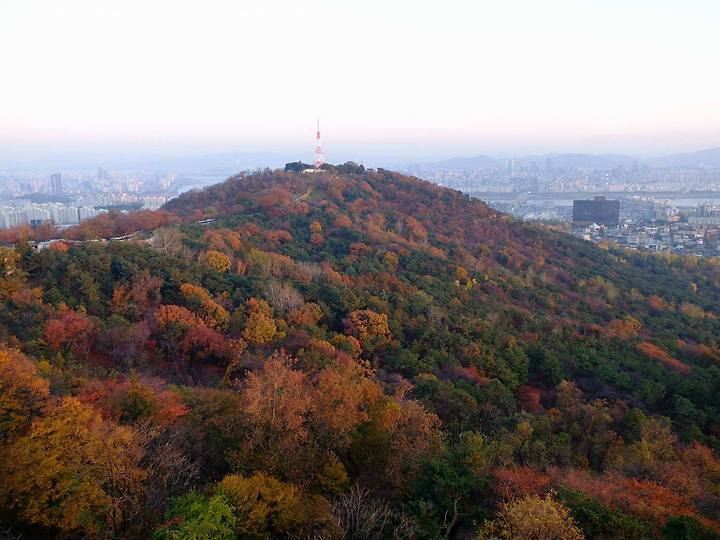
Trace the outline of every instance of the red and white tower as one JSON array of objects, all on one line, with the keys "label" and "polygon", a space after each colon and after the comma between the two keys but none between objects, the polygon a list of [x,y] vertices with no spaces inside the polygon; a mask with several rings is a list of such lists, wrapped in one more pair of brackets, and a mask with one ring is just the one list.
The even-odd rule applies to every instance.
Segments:
[{"label": "red and white tower", "polygon": [[316,141],[315,154],[315,158],[314,165],[316,169],[320,169],[325,162],[325,157],[322,145],[320,133],[319,122],[319,117],[318,115],[317,124]]}]

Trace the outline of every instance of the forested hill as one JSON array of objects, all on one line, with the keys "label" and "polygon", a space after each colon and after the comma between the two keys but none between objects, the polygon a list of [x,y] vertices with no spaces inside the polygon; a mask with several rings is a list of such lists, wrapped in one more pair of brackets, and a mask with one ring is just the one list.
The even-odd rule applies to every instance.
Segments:
[{"label": "forested hill", "polygon": [[[548,229],[517,222],[456,191],[400,174],[348,164],[306,174],[296,163],[285,170],[242,174],[205,190],[186,193],[159,211],[104,215],[66,231],[65,238],[38,252],[20,238],[0,253],[0,454],[9,471],[0,477],[0,523],[31,538],[52,535],[177,538],[717,538],[720,527],[720,347],[720,263],[714,259],[650,255],[594,245]],[[92,241],[142,231],[128,242]]]}]

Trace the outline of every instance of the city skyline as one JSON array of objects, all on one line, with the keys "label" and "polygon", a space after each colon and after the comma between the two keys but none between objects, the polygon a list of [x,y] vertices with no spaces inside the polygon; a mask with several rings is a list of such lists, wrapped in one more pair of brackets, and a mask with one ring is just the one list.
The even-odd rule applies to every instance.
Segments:
[{"label": "city skyline", "polygon": [[364,158],[436,159],[458,155],[563,152],[621,152],[643,157],[720,146],[720,73],[713,69],[718,42],[714,28],[720,18],[720,5],[706,0],[675,1],[535,2],[517,0],[500,4],[455,1],[441,5],[427,2],[297,3],[278,1],[249,5],[220,1],[202,7],[192,2],[55,2],[9,0],[0,5],[0,50],[4,50],[6,83],[0,90],[0,142],[10,154],[75,151],[152,152],[182,155],[228,151],[298,153],[311,144],[315,114],[322,116],[328,154]]}]

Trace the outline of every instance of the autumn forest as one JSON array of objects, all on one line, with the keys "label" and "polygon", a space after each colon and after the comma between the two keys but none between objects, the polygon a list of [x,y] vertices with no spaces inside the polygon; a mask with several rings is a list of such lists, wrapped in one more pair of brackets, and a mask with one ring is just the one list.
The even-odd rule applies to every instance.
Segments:
[{"label": "autumn forest", "polygon": [[346,163],[309,174],[299,164],[232,177],[222,184],[184,194],[157,211],[104,214],[61,232],[45,227],[0,232],[0,538],[309,539],[719,539],[720,528],[720,260],[631,252],[612,245],[593,245],[550,228],[518,222],[461,193],[393,172]]}]

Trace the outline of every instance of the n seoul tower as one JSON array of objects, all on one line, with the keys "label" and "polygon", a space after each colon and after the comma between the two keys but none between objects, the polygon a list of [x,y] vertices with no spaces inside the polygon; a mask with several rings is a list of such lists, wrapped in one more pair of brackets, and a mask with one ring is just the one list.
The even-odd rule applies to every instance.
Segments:
[{"label": "n seoul tower", "polygon": [[315,154],[315,158],[314,163],[315,169],[320,169],[325,162],[325,157],[322,145],[320,132],[319,121],[319,115],[317,121],[316,141]]}]

